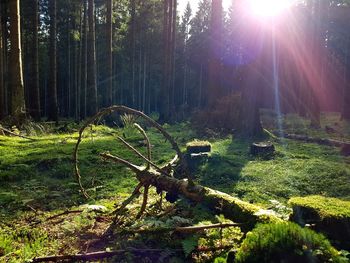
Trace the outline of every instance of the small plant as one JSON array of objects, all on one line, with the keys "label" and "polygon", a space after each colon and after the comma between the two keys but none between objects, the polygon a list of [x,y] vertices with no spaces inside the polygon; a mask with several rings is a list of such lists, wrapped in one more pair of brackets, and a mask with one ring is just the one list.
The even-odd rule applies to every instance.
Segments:
[{"label": "small plant", "polygon": [[135,121],[136,123],[136,118],[134,115],[128,114],[123,114],[125,115],[121,115],[120,118],[122,122],[124,128],[123,130],[123,134],[125,137],[129,137],[133,136],[137,133],[137,129],[134,126]]},{"label": "small plant", "polygon": [[266,262],[270,263],[279,262],[293,263],[296,262],[300,263],[317,262],[347,262],[345,258],[341,257],[339,252],[331,246],[330,242],[322,235],[315,232],[307,228],[303,228],[296,224],[288,222],[278,222],[280,223],[261,224],[256,227],[253,231],[248,233],[246,238],[243,242],[236,255],[234,263],[261,263]]}]

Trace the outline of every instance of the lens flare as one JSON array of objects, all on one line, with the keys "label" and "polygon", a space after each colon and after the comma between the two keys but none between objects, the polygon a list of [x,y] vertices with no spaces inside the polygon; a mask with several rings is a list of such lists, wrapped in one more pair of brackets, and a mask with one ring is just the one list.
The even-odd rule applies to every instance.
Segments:
[{"label": "lens flare", "polygon": [[254,15],[261,17],[272,17],[276,16],[280,14],[289,7],[291,6],[292,2],[292,0],[248,0],[249,4],[249,7]]}]

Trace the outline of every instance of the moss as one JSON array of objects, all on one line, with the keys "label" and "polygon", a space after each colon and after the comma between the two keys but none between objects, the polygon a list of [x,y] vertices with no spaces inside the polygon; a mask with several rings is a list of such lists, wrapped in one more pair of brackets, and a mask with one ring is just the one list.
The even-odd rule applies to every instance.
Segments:
[{"label": "moss", "polygon": [[350,219],[350,201],[345,201],[335,198],[326,197],[322,196],[314,195],[313,196],[301,197],[294,197],[289,200],[289,204],[294,207],[303,207],[315,211],[319,215],[320,219],[331,218],[343,219],[346,218]]},{"label": "moss", "polygon": [[321,196],[308,196],[306,197],[297,197],[290,199],[289,204],[293,206],[293,214],[291,215],[291,219],[303,225],[309,223],[314,225],[314,229],[323,233],[332,240],[333,244],[337,247],[348,250],[350,249],[350,202],[341,200],[334,198],[329,198]]},{"label": "moss", "polygon": [[196,139],[192,141],[187,143],[186,146],[187,147],[199,147],[199,146],[203,147],[207,147],[209,146],[210,148],[211,144],[209,141],[196,140]]},{"label": "moss", "polygon": [[277,263],[282,262],[291,263],[297,262],[301,263],[316,262],[347,262],[347,260],[342,258],[337,250],[331,246],[329,242],[324,236],[309,229],[303,228],[293,223],[287,222],[278,222],[280,223],[261,224],[256,227],[253,231],[248,233],[246,238],[237,252],[236,257],[234,262],[239,263],[262,263],[266,262],[271,263]]},{"label": "moss", "polygon": [[205,198],[203,201],[204,204],[220,213],[222,213],[228,218],[237,222],[244,223],[243,228],[246,229],[251,229],[256,223],[263,222],[276,222],[281,220],[277,217],[273,211],[261,209],[260,207],[250,203],[243,201],[238,198],[229,195],[224,193],[220,192],[207,188],[205,188]]}]

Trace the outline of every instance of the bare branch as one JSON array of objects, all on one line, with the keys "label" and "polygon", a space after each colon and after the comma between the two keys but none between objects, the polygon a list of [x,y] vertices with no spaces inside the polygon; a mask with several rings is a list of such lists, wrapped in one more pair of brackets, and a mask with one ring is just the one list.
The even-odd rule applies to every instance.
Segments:
[{"label": "bare branch", "polygon": [[[146,133],[145,130],[139,125],[140,124],[134,123],[134,125],[139,131],[143,136],[145,141],[146,141],[147,150],[148,156],[148,160],[152,161],[151,152],[151,146],[149,138]],[[149,169],[150,167],[150,163],[147,163],[147,165],[146,169]]]},{"label": "bare branch", "polygon": [[143,202],[139,213],[137,216],[137,218],[140,218],[144,212],[146,208],[147,204],[148,198],[149,185],[145,185],[144,188],[143,198]]},{"label": "bare branch", "polygon": [[190,233],[197,232],[208,229],[213,229],[218,228],[222,229],[223,228],[236,227],[241,225],[243,224],[235,223],[219,223],[215,224],[197,226],[179,227],[168,227],[149,229],[142,229],[127,231],[129,230],[124,231],[127,233],[135,233],[154,232],[169,232],[174,231],[172,232],[186,233]]},{"label": "bare branch", "polygon": [[120,105],[116,105],[101,110],[88,120],[84,124],[79,131],[78,139],[73,153],[74,169],[76,178],[79,184],[80,189],[83,194],[86,198],[90,198],[89,197],[84,188],[81,181],[81,176],[78,164],[78,151],[80,144],[82,140],[83,133],[88,126],[106,115],[116,112],[120,114],[123,113],[133,114],[146,120],[149,124],[155,128],[171,143],[172,147],[176,152],[179,156],[180,162],[184,171],[187,171],[187,164],[185,159],[179,147],[175,141],[167,131],[159,124],[151,118],[143,113],[143,112],[132,109],[125,106]]},{"label": "bare branch", "polygon": [[167,173],[161,168],[155,164],[150,160],[145,157],[136,149],[122,138],[118,136],[116,137],[127,147],[144,160],[149,164],[156,168],[158,171],[159,172],[165,175],[169,176],[169,174]]},{"label": "bare branch", "polygon": [[[83,254],[67,255],[59,255],[36,258],[35,257],[32,261],[33,263],[44,262],[53,262],[72,261],[76,262],[77,261],[82,261],[101,260],[101,259],[113,257],[119,255],[123,255],[127,253],[141,254],[160,253],[164,252],[166,250],[162,249],[140,249],[130,248],[130,249],[111,251],[101,251]],[[174,250],[168,250],[171,252],[176,253],[180,253],[183,251],[180,249],[172,249]]]},{"label": "bare branch", "polygon": [[25,136],[18,134],[15,133],[9,130],[4,128],[0,125],[0,130],[13,136],[19,137],[22,138],[33,141],[36,141],[36,139]]},{"label": "bare branch", "polygon": [[109,153],[100,153],[99,155],[103,158],[109,160],[110,160],[116,163],[120,163],[126,166],[136,173],[138,174],[139,173],[142,171],[140,167],[135,165],[128,161],[116,156],[112,155]]}]

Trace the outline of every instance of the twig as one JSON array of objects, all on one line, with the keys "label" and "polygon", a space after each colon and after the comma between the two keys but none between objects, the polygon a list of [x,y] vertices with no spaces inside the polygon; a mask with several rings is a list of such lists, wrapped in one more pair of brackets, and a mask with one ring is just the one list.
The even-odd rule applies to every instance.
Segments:
[{"label": "twig", "polygon": [[225,228],[234,227],[242,225],[243,224],[235,223],[220,223],[216,224],[198,226],[180,227],[166,227],[162,228],[144,229],[133,230],[129,231],[127,230],[122,232],[131,233],[135,233],[154,232],[169,232],[174,231],[172,232],[186,233],[190,233],[197,232],[208,229],[220,228],[221,229]]},{"label": "twig", "polygon": [[140,157],[147,162],[148,166],[151,165],[156,168],[159,172],[164,174],[165,175],[169,176],[165,171],[155,164],[149,159],[148,159],[145,157],[136,149],[122,138],[118,136],[117,137],[125,146],[131,150]]},{"label": "twig", "polygon": [[[59,255],[43,257],[35,258],[31,261],[34,263],[43,262],[52,262],[69,261],[74,262],[83,260],[85,261],[98,260],[100,259],[113,257],[118,255],[122,255],[128,253],[140,254],[161,253],[165,251],[164,249],[136,249],[132,248],[134,249],[129,249],[112,251],[106,252],[108,251],[101,251],[88,253],[84,254],[66,255]],[[174,249],[172,250],[167,250],[174,253],[180,253],[183,251],[180,249]]]},{"label": "twig", "polygon": [[142,183],[139,183],[136,187],[133,192],[130,196],[130,197],[123,201],[123,203],[121,205],[115,212],[116,213],[114,221],[115,222],[117,217],[122,210],[136,198],[140,195],[140,190],[143,185]]},{"label": "twig", "polygon": [[[151,146],[149,138],[147,135],[147,133],[145,131],[139,124],[135,123],[134,124],[134,125],[139,131],[143,136],[145,141],[146,141],[147,151],[148,155],[146,156],[148,156],[148,160],[152,161],[151,152]],[[150,164],[148,161],[147,164],[146,169],[148,170],[150,168]]]},{"label": "twig", "polygon": [[144,188],[143,198],[143,202],[140,210],[137,216],[137,218],[140,218],[144,212],[146,208],[147,204],[148,198],[149,185],[145,185]]},{"label": "twig", "polygon": [[17,134],[9,130],[4,128],[1,126],[0,125],[0,130],[2,130],[2,131],[11,135],[15,136],[29,140],[34,141],[36,141],[36,139],[28,137],[23,135]]},{"label": "twig", "polygon": [[46,220],[48,221],[51,220],[55,219],[61,216],[69,214],[81,213],[84,211],[82,210],[69,210],[65,211],[61,213],[57,214],[47,218]]},{"label": "twig", "polygon": [[105,159],[110,160],[116,163],[120,163],[126,166],[136,173],[138,173],[137,174],[141,172],[141,168],[140,167],[135,165],[128,161],[116,156],[112,155],[109,153],[100,153],[99,155]]}]

